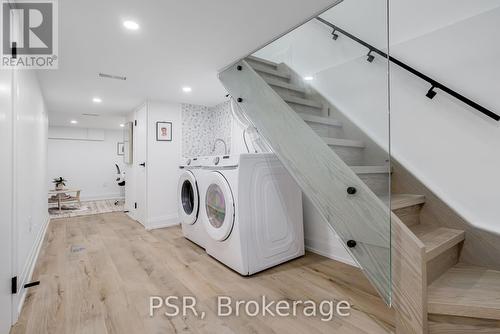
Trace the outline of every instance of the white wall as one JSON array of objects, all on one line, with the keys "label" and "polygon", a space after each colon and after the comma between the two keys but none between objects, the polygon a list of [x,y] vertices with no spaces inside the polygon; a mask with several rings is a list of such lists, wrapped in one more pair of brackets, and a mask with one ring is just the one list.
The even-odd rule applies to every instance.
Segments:
[{"label": "white wall", "polygon": [[[441,92],[431,101],[424,96],[430,85],[395,66],[391,66],[391,135],[392,155],[425,184],[472,224],[499,234],[498,214],[500,155],[498,148],[500,137],[499,124],[484,117],[455,99]],[[494,0],[477,2],[441,0],[437,2],[426,0],[415,5],[406,0],[391,2],[391,55],[396,57],[496,112],[500,112],[500,96],[497,92],[500,80],[500,68],[497,63],[500,55],[500,46],[495,42],[500,26],[500,1]],[[317,22],[311,22],[286,38],[259,52],[259,56],[276,61],[285,61],[301,75],[315,75],[313,86],[383,147],[387,147],[387,130],[384,116],[385,110],[386,62],[378,56],[372,64],[366,62],[366,49],[341,35],[336,42],[330,38],[331,29]],[[383,27],[378,24],[384,19],[379,10],[381,1],[352,0],[346,1],[324,16],[339,26],[382,49],[384,45]],[[328,229],[322,226],[311,213],[306,220],[313,222],[312,235],[320,237],[315,242],[333,240],[331,235],[319,236]],[[345,256],[334,251],[332,255]]]},{"label": "white wall", "polygon": [[[12,178],[13,164],[13,153],[12,132],[13,128],[12,101],[12,71],[2,70],[0,73],[0,157],[0,182],[1,186],[0,193],[0,265],[0,282],[9,282],[12,276],[12,207],[13,201],[12,196],[13,182]],[[0,333],[8,333],[10,329],[12,313],[12,300],[10,286],[4,283],[0,285]]]},{"label": "white wall", "polygon": [[48,154],[48,188],[53,190],[54,186],[52,179],[61,176],[68,180],[66,186],[70,189],[81,189],[81,200],[92,200],[122,198],[124,189],[115,182],[117,176],[115,164],[123,167],[123,156],[117,155],[117,142],[123,142],[123,132],[119,130],[89,129],[66,127],[50,127],[49,131]]},{"label": "white wall", "polygon": [[[177,209],[177,187],[179,172],[179,167],[181,156],[182,130],[181,111],[181,105],[177,103],[153,102],[148,102],[148,131],[147,154],[147,174],[148,184],[147,188],[148,196],[148,219],[146,228],[151,229],[174,225],[179,223]],[[172,141],[156,141],[156,121],[172,122]]]},{"label": "white wall", "polygon": [[14,232],[14,272],[18,275],[20,291],[14,298],[14,307],[19,312],[26,291],[22,287],[30,278],[42,239],[48,222],[46,177],[47,173],[47,150],[48,120],[47,111],[35,71],[21,70],[15,73],[14,86],[14,147]]}]

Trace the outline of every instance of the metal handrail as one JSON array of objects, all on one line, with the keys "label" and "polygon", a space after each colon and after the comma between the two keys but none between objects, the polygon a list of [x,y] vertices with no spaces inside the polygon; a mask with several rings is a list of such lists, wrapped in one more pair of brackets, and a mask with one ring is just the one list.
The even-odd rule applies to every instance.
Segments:
[{"label": "metal handrail", "polygon": [[332,34],[338,32],[369,49],[369,56],[372,52],[378,54],[411,73],[429,83],[431,86],[426,96],[431,99],[437,94],[433,89],[438,89],[449,94],[450,95],[496,121],[500,121],[500,116],[494,112],[486,108],[464,96],[419,71],[399,60],[374,47],[366,42],[342,29],[328,21],[320,17],[316,17],[317,20],[330,27],[333,29]]}]

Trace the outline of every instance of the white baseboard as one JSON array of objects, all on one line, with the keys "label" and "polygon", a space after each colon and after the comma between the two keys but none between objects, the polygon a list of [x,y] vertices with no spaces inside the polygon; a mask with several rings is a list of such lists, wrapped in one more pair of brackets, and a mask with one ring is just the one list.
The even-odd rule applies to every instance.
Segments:
[{"label": "white baseboard", "polygon": [[321,241],[315,240],[305,239],[305,245],[306,250],[323,256],[353,266],[358,267],[355,261],[346,253],[347,251],[341,247],[336,247]]},{"label": "white baseboard", "polygon": [[150,230],[169,227],[174,226],[180,224],[180,220],[177,214],[173,215],[168,215],[149,219],[147,223],[146,230]]},{"label": "white baseboard", "polygon": [[18,279],[18,299],[17,312],[15,316],[16,320],[17,321],[22,309],[26,296],[26,290],[24,287],[25,284],[31,281],[34,269],[37,262],[38,258],[48,226],[49,226],[50,218],[48,214],[36,238],[32,248],[29,255],[28,260],[25,265]]}]

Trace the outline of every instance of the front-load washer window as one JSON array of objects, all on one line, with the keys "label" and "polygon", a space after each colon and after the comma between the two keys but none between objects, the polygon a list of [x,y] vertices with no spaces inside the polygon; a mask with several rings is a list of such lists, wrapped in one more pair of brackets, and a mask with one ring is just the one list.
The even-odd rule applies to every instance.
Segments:
[{"label": "front-load washer window", "polygon": [[234,202],[230,186],[222,174],[218,172],[212,172],[207,177],[205,181],[208,186],[205,195],[205,210],[207,218],[205,226],[209,235],[215,240],[222,241],[228,238],[232,230],[234,222]]},{"label": "front-load washer window", "polygon": [[181,194],[181,201],[184,212],[188,215],[189,215],[193,212],[194,208],[194,190],[192,185],[190,181],[189,180],[185,180],[182,185]]},{"label": "front-load washer window", "polygon": [[197,221],[199,210],[199,194],[197,184],[194,175],[191,171],[185,171],[180,177],[178,185],[178,213],[182,223],[192,225]]},{"label": "front-load washer window", "polygon": [[226,206],[225,202],[224,195],[220,187],[216,184],[212,184],[207,188],[206,199],[206,207],[208,219],[210,224],[215,228],[219,228],[223,225],[226,214]]}]

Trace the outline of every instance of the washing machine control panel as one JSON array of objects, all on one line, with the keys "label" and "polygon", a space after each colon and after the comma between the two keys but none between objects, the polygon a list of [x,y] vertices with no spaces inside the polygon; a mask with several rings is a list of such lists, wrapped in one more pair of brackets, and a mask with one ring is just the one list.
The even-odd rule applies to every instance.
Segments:
[{"label": "washing machine control panel", "polygon": [[201,168],[207,169],[211,169],[216,170],[222,168],[233,168],[238,166],[239,160],[239,156],[235,155],[234,156],[230,156],[226,155],[228,156],[214,156],[205,158],[200,164]]}]

